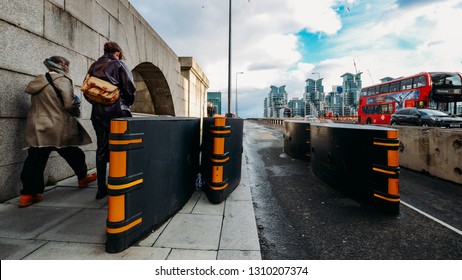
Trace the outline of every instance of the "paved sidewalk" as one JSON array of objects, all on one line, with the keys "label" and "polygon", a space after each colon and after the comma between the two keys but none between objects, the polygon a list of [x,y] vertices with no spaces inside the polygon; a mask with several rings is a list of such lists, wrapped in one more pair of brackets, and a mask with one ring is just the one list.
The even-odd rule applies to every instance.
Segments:
[{"label": "paved sidewalk", "polygon": [[241,183],[231,195],[221,204],[211,204],[204,193],[199,191],[195,192],[187,204],[173,217],[141,241],[120,253],[112,254],[106,253],[105,248],[106,237],[105,232],[107,213],[107,198],[95,201],[96,183],[92,183],[88,188],[78,189],[76,176],[59,182],[58,186],[46,188],[43,201],[21,210],[17,206],[19,197],[0,204],[0,259],[61,260],[94,260],[99,259],[108,260],[131,259],[176,260],[184,259],[189,260],[261,260],[261,255],[250,189],[250,182],[243,154]]}]

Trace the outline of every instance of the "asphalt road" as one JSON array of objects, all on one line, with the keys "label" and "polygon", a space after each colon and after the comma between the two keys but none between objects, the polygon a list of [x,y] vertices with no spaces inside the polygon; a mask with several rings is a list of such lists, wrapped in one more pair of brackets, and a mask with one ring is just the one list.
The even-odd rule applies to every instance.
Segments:
[{"label": "asphalt road", "polygon": [[309,163],[291,157],[283,152],[283,144],[282,131],[250,121],[245,121],[243,143],[250,174],[254,181],[251,189],[263,259],[276,260],[450,260],[462,260],[462,185],[457,184],[401,168],[400,180],[401,202],[399,215],[387,214],[371,206],[360,203],[330,187],[312,174]]}]

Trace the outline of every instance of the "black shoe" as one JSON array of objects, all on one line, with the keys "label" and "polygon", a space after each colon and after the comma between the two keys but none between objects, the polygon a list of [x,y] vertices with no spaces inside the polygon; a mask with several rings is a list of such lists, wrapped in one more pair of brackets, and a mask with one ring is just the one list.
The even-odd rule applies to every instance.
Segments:
[{"label": "black shoe", "polygon": [[95,198],[98,200],[103,198],[107,196],[108,194],[108,193],[107,189],[100,190],[98,189],[97,193]]}]

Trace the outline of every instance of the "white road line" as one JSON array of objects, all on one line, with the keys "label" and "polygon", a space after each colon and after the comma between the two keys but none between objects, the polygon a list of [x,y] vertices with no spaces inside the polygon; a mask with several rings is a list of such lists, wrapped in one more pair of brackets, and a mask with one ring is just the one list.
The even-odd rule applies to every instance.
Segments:
[{"label": "white road line", "polygon": [[440,224],[457,233],[460,235],[462,235],[462,231],[440,220],[430,215],[407,203],[401,200],[400,203],[401,203],[410,208],[431,219]]}]

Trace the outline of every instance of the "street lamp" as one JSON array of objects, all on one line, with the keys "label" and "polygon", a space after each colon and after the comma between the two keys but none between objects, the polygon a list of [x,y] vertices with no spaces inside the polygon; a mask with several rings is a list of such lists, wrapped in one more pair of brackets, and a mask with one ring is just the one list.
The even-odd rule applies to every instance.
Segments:
[{"label": "street lamp", "polygon": [[238,93],[237,84],[238,86],[237,81],[237,75],[240,74],[244,74],[244,72],[236,72],[236,93],[235,108],[236,116],[238,116]]},{"label": "street lamp", "polygon": [[231,15],[232,7],[231,0],[229,0],[229,20],[228,45],[228,111],[226,115],[227,117],[231,117],[232,116],[231,109],[231,21]]}]

